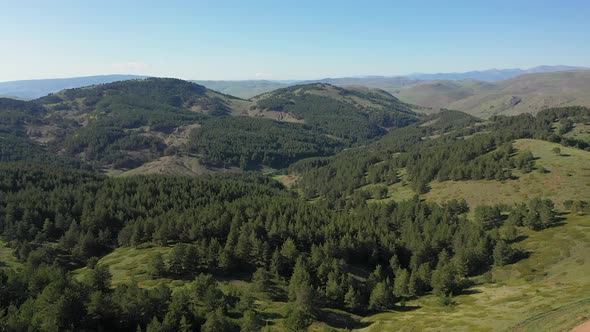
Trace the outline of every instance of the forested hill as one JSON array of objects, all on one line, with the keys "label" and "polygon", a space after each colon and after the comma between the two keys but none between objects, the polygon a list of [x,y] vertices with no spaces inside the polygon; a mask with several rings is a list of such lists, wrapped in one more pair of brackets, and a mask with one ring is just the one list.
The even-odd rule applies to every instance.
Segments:
[{"label": "forested hill", "polygon": [[282,168],[301,158],[330,155],[343,148],[365,143],[386,133],[390,128],[401,127],[416,121],[418,116],[411,111],[411,106],[400,102],[386,92],[366,89],[343,89],[325,85],[297,86],[279,93],[282,99],[289,98],[288,105],[280,109],[272,104],[278,95],[260,96],[252,100],[246,100],[215,92],[197,84],[176,79],[149,78],[124,81],[66,90],[31,101],[19,101],[5,98],[0,103],[0,122],[4,138],[0,143],[4,160],[18,160],[59,159],[62,164],[82,163],[108,171],[124,171],[142,167],[138,172],[153,172],[174,173],[179,164],[197,165],[194,174],[234,168],[254,169],[264,166]]},{"label": "forested hill", "polygon": [[[365,147],[347,150],[333,157],[302,160],[290,166],[292,176],[298,177],[297,186],[308,197],[327,197],[328,201],[344,204],[352,197],[362,200],[372,196],[379,199],[388,195],[388,186],[398,183],[403,176],[404,186],[409,186],[417,194],[428,192],[431,181],[442,181],[455,180],[459,181],[484,179],[501,181],[513,179],[515,171],[530,172],[535,168],[533,155],[529,153],[516,153],[512,144],[515,139],[534,138],[586,150],[590,149],[590,140],[587,135],[574,134],[577,128],[585,128],[590,121],[590,109],[581,107],[546,109],[535,116],[527,114],[512,117],[498,116],[485,122],[462,112],[445,110],[413,125],[391,131],[379,140]],[[379,185],[372,191],[357,190],[367,185]]]},{"label": "forested hill", "polygon": [[383,134],[386,129],[402,127],[417,121],[417,116],[413,111],[411,105],[403,103],[388,93],[382,90],[362,88],[358,87],[346,89],[323,83],[313,83],[280,89],[253,98],[256,112],[280,112],[296,119],[303,119],[305,123],[315,128],[319,128],[328,133],[352,143],[361,142]]}]

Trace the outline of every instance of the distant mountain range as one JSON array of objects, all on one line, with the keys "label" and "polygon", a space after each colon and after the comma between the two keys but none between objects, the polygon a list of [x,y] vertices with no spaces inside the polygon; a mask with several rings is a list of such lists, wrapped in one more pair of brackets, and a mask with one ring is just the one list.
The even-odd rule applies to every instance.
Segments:
[{"label": "distant mountain range", "polygon": [[402,101],[429,108],[434,112],[444,108],[462,111],[483,118],[487,118],[494,115],[513,115],[525,113],[536,113],[541,110],[547,108],[569,106],[590,106],[590,70],[579,70],[575,71],[564,71],[527,74],[496,82],[486,82],[471,80],[452,81],[448,80],[423,81],[418,84],[392,91],[394,95]]},{"label": "distant mountain range", "polygon": [[126,75],[102,75],[98,76],[79,77],[69,78],[45,79],[12,81],[6,82],[0,82],[0,96],[9,97],[15,97],[25,99],[33,99],[37,98],[66,89],[76,88],[99,84],[109,83],[117,81],[121,81],[146,78],[148,76]]},{"label": "distant mountain range", "polygon": [[[474,80],[486,82],[495,82],[508,79],[525,74],[579,70],[590,69],[590,68],[558,65],[560,66],[540,66],[528,69],[493,69],[482,71],[473,71],[461,73],[447,73],[425,74],[420,73],[403,76],[392,77],[384,76],[369,76],[329,78],[314,80],[287,81],[257,80],[222,81],[218,80],[197,80],[191,81],[213,90],[238,97],[247,99],[260,94],[297,84],[324,83],[340,86],[363,86],[371,88],[380,88],[392,93],[398,93],[400,88],[404,88],[429,81],[442,80],[456,81],[461,80]],[[28,80],[4,82],[0,82],[0,96],[27,99],[33,99],[67,89],[134,79],[142,79],[148,76],[126,75],[103,75],[95,76],[53,79]]]},{"label": "distant mountain range", "polygon": [[493,69],[481,71],[472,71],[460,73],[445,73],[427,74],[419,73],[407,75],[410,78],[422,80],[460,80],[469,79],[489,82],[493,82],[512,78],[524,74],[553,72],[590,69],[590,68],[584,67],[568,66],[558,65],[556,66],[539,66],[527,69],[521,69],[517,68],[513,69]]}]

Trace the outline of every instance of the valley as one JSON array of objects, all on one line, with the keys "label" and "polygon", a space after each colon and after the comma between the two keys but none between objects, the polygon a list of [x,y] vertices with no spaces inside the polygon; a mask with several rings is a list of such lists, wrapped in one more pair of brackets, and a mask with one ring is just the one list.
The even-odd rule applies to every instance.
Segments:
[{"label": "valley", "polygon": [[[1,325],[13,330],[28,325],[41,330],[72,326],[122,331],[138,328],[154,331],[188,329],[236,331],[331,330],[387,331],[391,330],[524,331],[569,329],[590,318],[589,285],[585,282],[590,208],[590,145],[585,131],[590,119],[590,109],[578,106],[551,108],[528,114],[493,116],[485,119],[455,110],[432,111],[404,102],[382,89],[314,83],[286,87],[246,99],[229,96],[183,80],[150,78],[66,90],[31,101],[0,99],[0,239]],[[48,305],[48,301],[65,304],[61,307]]]},{"label": "valley", "polygon": [[0,332],[590,332],[590,57],[588,1],[333,1],[32,1],[2,2],[0,69]]}]

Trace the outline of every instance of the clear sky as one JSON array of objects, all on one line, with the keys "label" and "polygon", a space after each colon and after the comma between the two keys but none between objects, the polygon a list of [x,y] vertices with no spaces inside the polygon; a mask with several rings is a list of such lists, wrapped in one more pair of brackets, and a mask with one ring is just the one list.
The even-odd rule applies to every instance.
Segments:
[{"label": "clear sky", "polygon": [[123,73],[198,79],[310,79],[362,75],[398,75],[416,72],[450,72],[500,68],[529,67],[555,64],[590,66],[590,1],[501,0],[433,1],[407,0],[372,1],[282,0],[260,1],[254,0],[232,1],[160,1],[104,0],[98,1],[0,0],[0,81]]}]

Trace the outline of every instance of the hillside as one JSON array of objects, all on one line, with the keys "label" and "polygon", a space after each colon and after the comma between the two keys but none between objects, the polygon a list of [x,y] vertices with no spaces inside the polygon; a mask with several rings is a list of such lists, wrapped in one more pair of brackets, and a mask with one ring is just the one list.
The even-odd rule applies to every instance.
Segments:
[{"label": "hillside", "polygon": [[342,88],[323,83],[312,83],[277,90],[252,98],[256,106],[248,112],[252,116],[270,116],[267,114],[279,114],[288,116],[298,120],[302,119],[307,125],[317,128],[321,128],[328,134],[335,136],[351,143],[360,142],[365,142],[369,139],[383,134],[388,128],[402,127],[414,122],[417,118],[412,105],[400,102],[397,98],[382,90],[357,87]]},{"label": "hillside", "polygon": [[491,272],[478,279],[474,280],[475,286],[468,291],[454,297],[452,306],[441,306],[433,296],[406,302],[406,310],[390,311],[362,319],[369,326],[359,331],[487,331],[568,331],[577,325],[590,319],[590,284],[585,277],[590,271],[590,263],[585,255],[590,239],[590,229],[588,225],[588,215],[578,215],[574,213],[569,213],[564,215],[562,225],[539,232],[530,232],[523,229],[518,229],[524,239],[516,244],[518,248],[530,253],[530,257],[513,264],[493,268]]},{"label": "hillside", "polygon": [[[430,191],[424,195],[427,200],[442,201],[450,199],[465,199],[472,206],[480,205],[507,204],[523,201],[536,196],[548,197],[561,207],[566,200],[586,199],[590,194],[590,169],[585,165],[590,165],[590,152],[540,140],[523,139],[512,142],[515,149],[520,152],[530,151],[536,159],[536,167],[542,170],[518,175],[517,179],[513,181],[459,181],[437,182],[432,183]],[[561,151],[559,155],[552,151],[557,146]]]},{"label": "hillside", "polygon": [[491,83],[483,83],[472,81],[442,81],[422,83],[402,89],[394,95],[404,101],[418,105],[431,108],[435,111],[441,108],[446,108],[460,110],[479,117],[487,118],[494,115],[515,115],[525,113],[535,113],[546,108],[579,105],[590,106],[590,70],[528,74],[502,81]]},{"label": "hillside", "polygon": [[422,82],[422,80],[406,77],[398,76],[396,77],[366,77],[360,78],[354,77],[332,78],[328,78],[317,80],[312,80],[301,82],[302,84],[321,83],[329,84],[343,87],[356,86],[361,86],[376,89],[382,89],[389,92],[402,87],[415,85]]},{"label": "hillside", "polygon": [[[383,91],[375,91],[364,88],[344,89],[328,85],[294,86],[292,90],[284,90],[247,100],[220,93],[190,82],[173,79],[150,78],[141,80],[131,80],[66,90],[30,101],[1,99],[0,106],[5,133],[20,143],[6,146],[6,159],[23,159],[23,151],[44,150],[61,158],[78,161],[114,174],[146,165],[140,169],[125,174],[138,174],[158,172],[165,174],[197,174],[220,171],[237,167],[244,169],[257,169],[264,166],[282,168],[302,158],[329,155],[354,144],[362,144],[385,133],[390,128],[404,126],[416,121],[417,117],[409,105],[405,104]],[[278,94],[289,99],[286,109],[279,109],[272,105]],[[26,153],[32,158],[40,153]],[[303,90],[308,91],[303,94],[292,92]]]},{"label": "hillside", "polygon": [[[244,100],[211,92],[202,86],[178,80],[152,79],[66,91],[31,102],[2,100],[2,138],[29,139],[28,126],[46,126],[60,118],[64,135],[35,147],[48,153],[27,161],[16,154],[0,164],[0,305],[10,311],[0,311],[0,327],[18,331],[20,326],[60,329],[149,330],[257,331],[265,325],[275,330],[429,330],[495,330],[549,326],[564,330],[588,318],[588,285],[582,277],[586,274],[587,216],[590,211],[587,168],[590,145],[582,129],[590,120],[590,109],[579,107],[549,109],[532,116],[494,117],[486,121],[462,112],[446,110],[426,116],[417,116],[411,108],[386,92],[364,88],[345,89],[325,84],[296,86]],[[137,167],[109,168],[109,174],[49,159],[48,155],[67,157],[104,167],[111,156],[137,157],[138,150],[148,157]],[[227,105],[247,105],[248,118]],[[271,121],[270,114],[286,116],[290,121]],[[271,179],[268,166],[283,169]],[[468,186],[468,193],[448,188]],[[376,136],[367,136],[367,129],[376,128]],[[289,182],[289,188],[273,178]]]},{"label": "hillside", "polygon": [[444,108],[455,102],[475,95],[484,91],[490,91],[496,88],[493,84],[472,80],[442,81],[426,81],[407,88],[398,89],[393,93],[396,97],[409,103],[413,103],[428,108],[424,111],[431,113],[436,112],[441,108]]}]

